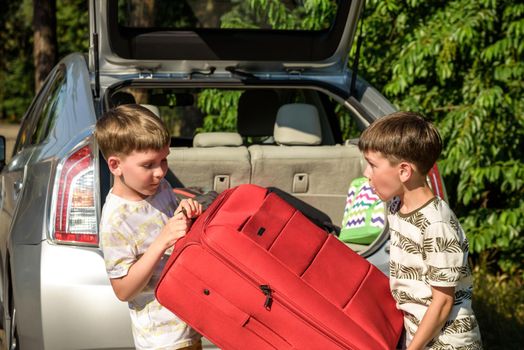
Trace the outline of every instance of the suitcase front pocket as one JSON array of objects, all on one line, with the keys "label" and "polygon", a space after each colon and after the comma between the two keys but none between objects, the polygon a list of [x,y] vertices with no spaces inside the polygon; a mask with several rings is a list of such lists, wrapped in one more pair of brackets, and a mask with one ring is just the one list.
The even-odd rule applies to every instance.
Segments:
[{"label": "suitcase front pocket", "polygon": [[[223,317],[229,318],[232,322],[238,326],[244,326],[249,319],[249,315],[238,308],[223,297],[207,283],[202,280],[184,266],[180,265],[175,267],[175,271],[173,271],[172,276],[175,285],[183,286],[187,291],[186,293],[191,293],[204,301],[206,307],[212,307],[221,313]],[[180,294],[180,303],[184,302],[184,296]],[[205,308],[202,315],[202,317],[206,317]]]},{"label": "suitcase front pocket", "polygon": [[305,272],[302,275],[303,280],[313,287],[327,299],[339,308],[343,308],[353,297],[360,287],[371,268],[371,264],[349,249],[334,236],[328,236],[328,238]]},{"label": "suitcase front pocket", "polygon": [[[180,259],[174,263],[157,288],[157,298],[161,305],[172,311],[197,331],[204,335],[220,348],[232,350],[240,350],[246,348],[261,350],[292,349],[293,347],[268,327],[259,322],[242,309],[246,302],[239,299],[251,293],[257,296],[256,304],[262,306],[264,295],[255,287],[245,282],[221,263],[198,246],[194,245],[188,248],[180,255]],[[221,285],[216,280],[221,280],[225,283]],[[232,281],[232,285],[223,281]]]},{"label": "suitcase front pocket", "polygon": [[252,317],[248,319],[245,325],[245,328],[253,333],[270,344],[277,349],[296,349],[287,342],[280,336],[265,325],[256,319]]},{"label": "suitcase front pocket", "polygon": [[296,210],[275,194],[271,192],[265,199],[257,212],[246,222],[241,231],[243,233],[261,246],[267,250],[273,243]]}]

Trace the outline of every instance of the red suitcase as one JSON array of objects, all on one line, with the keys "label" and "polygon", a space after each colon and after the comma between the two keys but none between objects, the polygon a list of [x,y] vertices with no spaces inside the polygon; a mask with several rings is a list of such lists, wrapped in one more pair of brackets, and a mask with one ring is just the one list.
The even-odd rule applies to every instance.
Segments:
[{"label": "red suitcase", "polygon": [[215,201],[195,222],[186,236],[177,242],[156,289],[156,296],[160,303],[172,311],[219,347],[227,349],[394,349],[402,331],[402,316],[389,292],[387,277],[375,267],[343,244],[334,235],[329,235],[307,219],[297,210],[275,194],[255,185],[242,185],[222,193]]}]

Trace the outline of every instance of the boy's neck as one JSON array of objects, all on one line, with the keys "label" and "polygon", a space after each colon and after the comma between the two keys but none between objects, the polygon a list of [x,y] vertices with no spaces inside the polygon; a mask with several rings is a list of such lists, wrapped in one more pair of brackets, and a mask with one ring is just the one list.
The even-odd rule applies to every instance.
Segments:
[{"label": "boy's neck", "polygon": [[122,181],[120,177],[114,176],[114,182],[112,188],[111,193],[123,199],[130,201],[134,201],[138,202],[143,200],[149,197],[144,195],[134,190],[128,186]]},{"label": "boy's neck", "polygon": [[400,212],[403,214],[407,214],[412,212],[420,208],[435,196],[426,181],[425,177],[416,181],[412,181],[405,184],[404,189],[404,193],[400,197],[401,201],[401,205]]}]

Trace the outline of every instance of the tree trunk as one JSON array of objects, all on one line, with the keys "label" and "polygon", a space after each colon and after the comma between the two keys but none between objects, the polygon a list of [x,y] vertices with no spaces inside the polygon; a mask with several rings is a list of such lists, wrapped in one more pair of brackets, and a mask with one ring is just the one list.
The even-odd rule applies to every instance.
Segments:
[{"label": "tree trunk", "polygon": [[34,40],[34,46],[33,53],[35,69],[35,92],[39,91],[45,79],[56,63],[57,59],[56,17],[56,0],[33,0],[33,18]]}]

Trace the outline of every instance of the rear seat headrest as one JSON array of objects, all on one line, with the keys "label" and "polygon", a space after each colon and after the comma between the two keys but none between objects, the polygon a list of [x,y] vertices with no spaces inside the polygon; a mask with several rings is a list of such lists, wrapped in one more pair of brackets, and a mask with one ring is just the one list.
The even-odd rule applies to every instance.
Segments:
[{"label": "rear seat headrest", "polygon": [[272,135],[274,125],[277,111],[279,106],[279,101],[278,94],[273,90],[267,90],[258,89],[254,90],[246,90],[240,97],[238,103],[237,126],[237,130],[242,136],[259,137]]},{"label": "rear seat headrest", "polygon": [[317,109],[314,105],[299,103],[294,103],[281,106],[277,114],[276,122],[274,126],[274,138],[276,143],[282,145],[319,145],[322,140],[321,127]]},{"label": "rear seat headrest", "polygon": [[209,132],[205,133],[200,133],[196,135],[193,140],[193,147],[205,147],[228,146],[241,146],[243,143],[242,137],[238,133],[232,132]]}]

